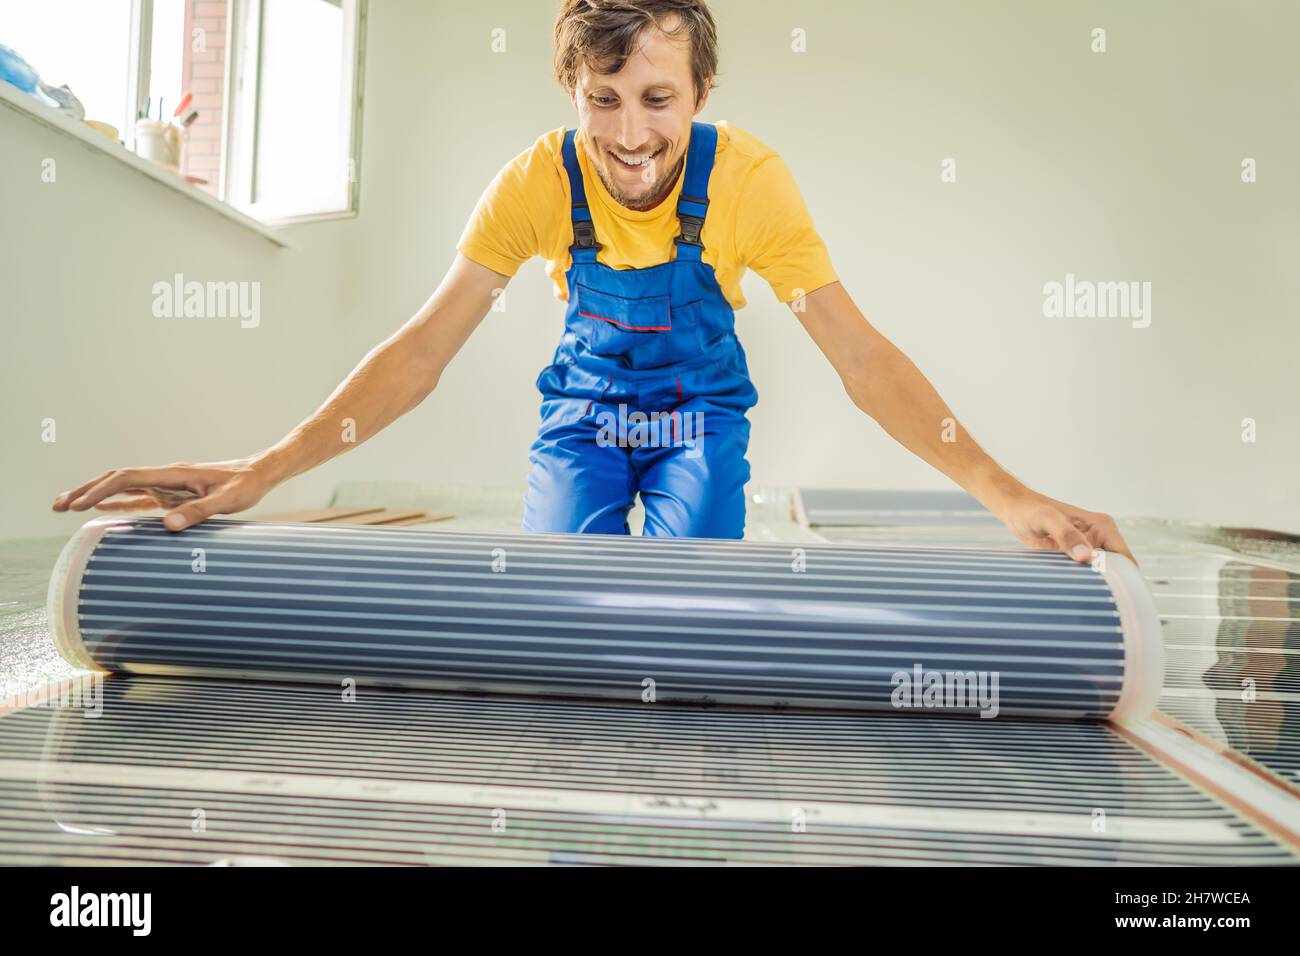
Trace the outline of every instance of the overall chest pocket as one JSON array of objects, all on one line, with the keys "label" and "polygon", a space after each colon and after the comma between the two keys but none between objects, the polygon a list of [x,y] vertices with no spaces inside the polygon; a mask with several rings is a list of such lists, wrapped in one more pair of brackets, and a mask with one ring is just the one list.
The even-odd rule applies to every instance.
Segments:
[{"label": "overall chest pocket", "polygon": [[664,354],[672,327],[672,313],[668,294],[634,298],[612,295],[578,283],[576,287],[576,317],[580,330],[579,338],[584,339],[594,354],[610,356],[618,355],[634,357],[641,361],[651,361]]}]

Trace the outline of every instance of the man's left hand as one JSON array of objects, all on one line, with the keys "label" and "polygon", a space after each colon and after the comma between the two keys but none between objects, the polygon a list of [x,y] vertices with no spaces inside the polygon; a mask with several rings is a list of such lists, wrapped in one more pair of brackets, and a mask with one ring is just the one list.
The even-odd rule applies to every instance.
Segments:
[{"label": "man's left hand", "polygon": [[994,512],[1022,543],[1039,550],[1060,550],[1079,563],[1090,563],[1094,549],[1102,549],[1121,554],[1137,563],[1111,515],[1088,511],[1032,492],[1016,497],[1007,505]]}]

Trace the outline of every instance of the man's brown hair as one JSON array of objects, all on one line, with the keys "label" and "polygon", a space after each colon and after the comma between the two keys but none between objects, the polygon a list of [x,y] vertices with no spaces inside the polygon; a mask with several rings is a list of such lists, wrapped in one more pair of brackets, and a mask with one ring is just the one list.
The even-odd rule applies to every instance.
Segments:
[{"label": "man's brown hair", "polygon": [[[580,66],[584,63],[595,74],[612,74],[620,71],[637,46],[639,37],[647,27],[657,27],[670,37],[686,36],[690,42],[695,103],[699,102],[706,81],[715,76],[718,62],[716,26],[705,0],[564,0],[555,25],[555,67],[557,79],[568,93],[572,94],[576,88]],[[670,30],[663,27],[676,16]]]}]

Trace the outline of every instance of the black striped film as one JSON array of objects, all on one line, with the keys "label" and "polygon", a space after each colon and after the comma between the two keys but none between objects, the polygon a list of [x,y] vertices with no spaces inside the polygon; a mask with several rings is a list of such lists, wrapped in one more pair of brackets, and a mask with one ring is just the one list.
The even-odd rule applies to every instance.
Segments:
[{"label": "black striped film", "polygon": [[68,546],[52,597],[57,634],[68,655],[98,669],[138,674],[261,677],[535,695],[792,707],[959,710],[973,714],[1101,719],[1143,698],[1143,687],[1159,687],[1159,633],[1138,634],[1136,612],[1125,635],[1124,602],[1150,601],[1146,591],[1121,593],[1123,580],[1049,552],[760,544],[752,542],[386,529],[212,520],[176,535],[155,519],[98,520]]}]

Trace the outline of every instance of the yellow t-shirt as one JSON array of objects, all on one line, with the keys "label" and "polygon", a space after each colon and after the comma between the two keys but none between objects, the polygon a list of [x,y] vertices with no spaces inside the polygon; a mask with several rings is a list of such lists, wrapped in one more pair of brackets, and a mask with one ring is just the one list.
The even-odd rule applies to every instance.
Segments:
[{"label": "yellow t-shirt", "polygon": [[[702,234],[703,260],[712,266],[724,295],[735,310],[746,304],[739,284],[746,268],[751,268],[769,283],[780,302],[789,302],[838,279],[791,173],[779,154],[747,133],[720,120],[715,160],[708,187],[709,206]],[[564,128],[549,131],[504,167],[483,193],[456,247],[467,258],[510,277],[533,255],[543,255],[558,299],[569,300],[565,273],[571,264],[572,225],[570,188],[562,157]],[[651,211],[635,211],[617,203],[591,168],[578,131],[577,153],[597,238],[603,246],[597,260],[615,269],[649,267],[674,259],[674,238],[679,231],[676,209],[683,183],[680,174],[671,194]]]}]

